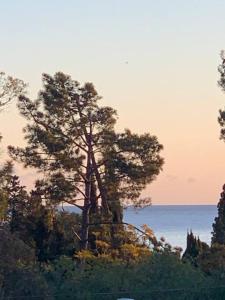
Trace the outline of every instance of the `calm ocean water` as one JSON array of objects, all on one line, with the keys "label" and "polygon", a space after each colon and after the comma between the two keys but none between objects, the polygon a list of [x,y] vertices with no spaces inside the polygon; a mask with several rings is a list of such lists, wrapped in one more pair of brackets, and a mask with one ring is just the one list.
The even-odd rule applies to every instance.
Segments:
[{"label": "calm ocean water", "polygon": [[[217,214],[217,209],[215,205],[162,205],[158,206],[154,204],[153,206],[142,209],[138,211],[135,210],[131,207],[124,211],[124,221],[125,221],[139,227],[144,224],[146,224],[151,227],[157,237],[159,238],[163,236],[166,240],[169,243],[173,246],[179,246],[185,249],[186,245],[186,239],[187,231],[191,229],[195,235],[199,236],[201,240],[209,244],[211,239],[212,224]],[[70,207],[69,210],[77,210]]]},{"label": "calm ocean water", "polygon": [[150,207],[147,207],[137,212],[132,208],[125,209],[124,218],[126,222],[131,223],[139,227],[143,224],[146,224],[152,228],[157,238],[163,237],[173,246],[179,246],[185,249],[186,247],[186,240],[187,230],[191,229],[195,235],[199,236],[201,240],[209,244],[211,239],[212,224],[217,214],[217,207],[214,205],[165,205],[160,206],[154,205]]}]

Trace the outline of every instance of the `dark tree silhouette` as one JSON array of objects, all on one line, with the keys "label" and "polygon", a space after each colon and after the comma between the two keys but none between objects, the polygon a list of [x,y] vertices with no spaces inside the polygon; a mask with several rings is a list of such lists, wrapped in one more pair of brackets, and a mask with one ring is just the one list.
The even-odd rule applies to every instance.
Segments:
[{"label": "dark tree silhouette", "polygon": [[216,217],[214,222],[213,225],[212,240],[212,244],[220,244],[225,245],[225,185],[223,185],[223,190],[221,194],[221,197],[219,201],[217,206],[218,210],[218,216]]},{"label": "dark tree silhouette", "polygon": [[[11,76],[7,76],[4,72],[0,72],[0,110],[4,108],[8,103],[20,95],[25,92],[26,85],[23,81],[18,79]],[[4,163],[6,164],[1,165],[0,170],[0,222],[4,222],[7,215],[8,200],[6,190],[7,183],[11,180],[12,168],[12,164],[9,162]],[[0,134],[0,142],[2,138]]]},{"label": "dark tree silhouette", "polygon": [[[224,51],[221,51],[221,59],[222,61],[218,68],[219,74],[220,72],[220,77],[218,81],[218,84],[222,90],[223,91],[225,92],[225,55]],[[221,127],[220,135],[221,139],[225,140],[225,111],[224,109],[222,110],[223,109],[219,110],[219,114],[218,121]]]}]

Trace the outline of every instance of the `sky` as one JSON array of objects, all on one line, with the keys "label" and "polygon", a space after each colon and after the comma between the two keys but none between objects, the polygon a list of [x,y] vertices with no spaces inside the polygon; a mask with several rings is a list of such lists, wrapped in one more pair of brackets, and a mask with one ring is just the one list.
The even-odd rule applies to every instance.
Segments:
[{"label": "sky", "polygon": [[[117,110],[119,116],[117,130],[128,128],[137,133],[149,132],[158,137],[159,142],[165,146],[162,155],[165,159],[163,170],[156,180],[143,191],[143,196],[151,196],[153,204],[217,204],[225,179],[225,143],[219,139],[220,129],[217,121],[219,109],[225,107],[225,95],[216,84],[219,77],[217,69],[220,62],[219,52],[225,48],[225,1],[193,0],[188,1],[180,0],[106,0],[41,0],[37,1],[23,0],[0,0],[0,70],[28,82],[30,97],[35,98],[41,86],[41,76],[43,72],[53,74],[57,71],[63,71],[82,83],[93,82],[99,94],[103,97],[102,104],[111,106]],[[6,145],[24,145],[22,129],[25,123],[18,113],[16,103],[12,103],[5,111],[1,112],[0,131],[3,135],[2,152],[2,162],[7,155]],[[22,171],[22,181],[29,186],[34,178],[33,170]],[[21,172],[21,166],[16,166],[16,172]]]}]

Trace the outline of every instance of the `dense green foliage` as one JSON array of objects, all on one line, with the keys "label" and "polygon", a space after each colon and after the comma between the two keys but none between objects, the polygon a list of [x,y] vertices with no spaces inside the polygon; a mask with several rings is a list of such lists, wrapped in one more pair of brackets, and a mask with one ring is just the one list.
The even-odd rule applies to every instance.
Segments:
[{"label": "dense green foliage", "polygon": [[93,257],[87,258],[85,264],[80,264],[79,260],[63,256],[59,259],[51,263],[40,266],[36,265],[34,253],[24,243],[18,240],[15,236],[12,236],[5,241],[5,249],[9,251],[7,255],[1,251],[0,266],[1,264],[0,279],[2,299],[10,299],[10,297],[17,297],[21,299],[30,299],[33,297],[40,299],[83,299],[87,300],[108,299],[112,300],[122,297],[131,297],[135,299],[174,299],[221,299],[224,292],[224,288],[219,288],[221,285],[221,280],[206,276],[201,270],[193,268],[190,264],[182,262],[177,255],[169,252],[153,253],[148,257],[143,257],[141,261],[136,262],[119,260],[109,260],[104,257]]},{"label": "dense green foliage", "polygon": [[56,299],[62,299],[66,295],[69,299],[73,299],[73,295],[77,295],[77,299],[115,299],[121,297],[130,297],[136,299],[171,299],[186,299],[187,294],[191,300],[196,298],[191,298],[192,292],[195,296],[201,294],[205,296],[210,293],[210,289],[200,292],[201,287],[205,288],[214,285],[210,278],[207,279],[200,271],[192,269],[191,265],[182,263],[177,255],[166,253],[156,253],[138,263],[132,263],[128,265],[120,262],[109,262],[102,260],[89,260],[85,266],[78,273],[77,268],[71,260],[63,259],[53,266],[52,272],[47,279],[54,282],[57,279],[57,288],[55,291],[58,296]]}]

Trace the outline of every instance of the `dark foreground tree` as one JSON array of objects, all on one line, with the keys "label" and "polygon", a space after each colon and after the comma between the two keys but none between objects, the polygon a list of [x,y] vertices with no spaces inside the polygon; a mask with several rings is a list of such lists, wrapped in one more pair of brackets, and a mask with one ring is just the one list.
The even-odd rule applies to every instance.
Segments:
[{"label": "dark foreground tree", "polygon": [[[7,104],[20,95],[25,92],[26,85],[22,80],[15,78],[11,76],[7,76],[4,72],[0,72],[0,110],[4,108]],[[12,170],[12,164],[9,162],[7,162],[0,166],[0,224],[5,221],[6,215],[7,215],[8,201],[8,197],[6,189],[6,187],[11,178]],[[0,143],[2,138],[0,134]]]},{"label": "dark foreground tree", "polygon": [[218,210],[218,215],[215,219],[214,223],[213,223],[212,242],[212,244],[218,244],[225,245],[225,185],[223,185],[223,190],[221,194],[221,197],[219,201],[217,206]]},{"label": "dark foreground tree", "polygon": [[101,220],[113,223],[120,223],[122,219],[122,211],[121,207],[124,200],[134,204],[140,196],[141,192],[159,173],[162,167],[163,161],[159,154],[162,148],[156,137],[149,134],[138,135],[132,133],[128,130],[122,133],[116,133],[114,127],[116,120],[116,111],[109,107],[101,107],[98,103],[100,99],[92,83],[87,83],[83,86],[63,73],[57,73],[52,77],[46,74],[43,75],[43,88],[39,93],[37,100],[33,101],[24,96],[19,96],[19,111],[29,121],[25,131],[25,138],[28,144],[26,148],[9,147],[10,153],[13,158],[23,163],[25,167],[35,167],[45,176],[37,184],[42,192],[47,205],[53,206],[65,202],[75,205],[82,210],[81,249],[87,249],[89,235],[90,214],[99,216]]},{"label": "dark foreground tree", "polygon": [[8,174],[8,180],[1,187],[4,195],[5,201],[1,201],[2,223],[0,229],[5,230],[5,229],[13,235],[11,236],[16,236],[33,250],[39,262],[45,262],[56,259],[61,255],[66,255],[73,256],[74,252],[80,248],[75,238],[74,231],[78,231],[78,223],[80,223],[80,215],[74,213],[70,213],[62,211],[55,211],[49,206],[44,205],[42,202],[41,194],[38,188],[29,192],[26,191],[25,187],[21,185],[18,177],[14,175]]},{"label": "dark foreground tree", "polygon": [[36,264],[35,252],[29,247],[23,241],[19,239],[17,235],[13,234],[6,227],[0,229],[0,298],[3,299],[55,299],[52,297],[48,297],[49,291],[47,284]]},{"label": "dark foreground tree", "polygon": [[0,224],[4,223],[7,220],[8,214],[9,199],[8,194],[8,186],[11,180],[12,172],[12,165],[10,162],[6,162],[3,166],[0,167]]}]

